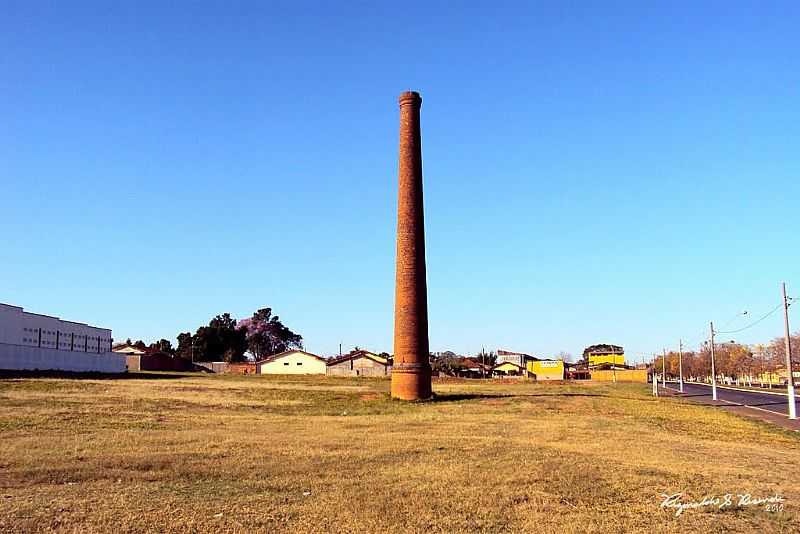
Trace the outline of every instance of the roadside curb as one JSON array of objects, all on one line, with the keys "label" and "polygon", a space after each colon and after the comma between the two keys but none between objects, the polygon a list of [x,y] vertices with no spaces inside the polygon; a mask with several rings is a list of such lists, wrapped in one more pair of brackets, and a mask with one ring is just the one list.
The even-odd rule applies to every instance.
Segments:
[{"label": "roadside curb", "polygon": [[[789,419],[787,415],[760,408],[756,406],[751,406],[722,399],[715,401],[709,398],[702,400],[690,397],[685,393],[681,393],[675,389],[659,386],[659,395],[663,395],[667,397],[682,399],[695,405],[722,408],[744,417],[774,424],[786,430],[800,433],[800,419],[793,420]],[[738,391],[753,392],[752,390],[743,390],[736,388],[724,388],[727,389],[734,389]]]}]

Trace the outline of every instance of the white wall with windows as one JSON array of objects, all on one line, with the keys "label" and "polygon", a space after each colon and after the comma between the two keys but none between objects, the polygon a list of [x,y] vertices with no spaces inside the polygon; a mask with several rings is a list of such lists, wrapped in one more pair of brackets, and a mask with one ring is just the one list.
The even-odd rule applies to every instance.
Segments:
[{"label": "white wall with windows", "polygon": [[[98,371],[107,372],[111,369],[125,370],[124,358],[111,352],[113,340],[111,329],[93,327],[83,323],[62,320],[56,317],[27,312],[23,308],[0,303],[0,368],[9,369],[46,369]],[[112,360],[98,364],[95,358],[84,357],[80,361],[79,354],[101,355]],[[52,367],[28,367],[30,357],[35,365],[46,365],[52,360]],[[122,361],[122,367],[119,369],[118,361]],[[71,364],[69,354],[73,355]]]}]

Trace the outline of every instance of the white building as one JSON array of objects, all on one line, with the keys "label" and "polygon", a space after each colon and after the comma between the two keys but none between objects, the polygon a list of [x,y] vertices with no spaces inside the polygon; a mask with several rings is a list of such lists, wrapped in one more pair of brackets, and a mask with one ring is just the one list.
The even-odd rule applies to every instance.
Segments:
[{"label": "white building", "polygon": [[56,317],[26,312],[20,307],[0,303],[0,369],[12,369],[117,372],[125,372],[125,357],[111,353],[112,333],[110,329],[93,327],[83,323],[62,320]]},{"label": "white building", "polygon": [[505,362],[509,362],[525,370],[527,363],[527,361],[536,359],[533,356],[523,353],[508,351],[499,348],[496,352],[496,364],[498,365]]},{"label": "white building", "polygon": [[276,354],[262,361],[256,363],[256,373],[261,374],[326,374],[327,364],[327,360],[317,355],[300,350],[289,350],[282,353]]}]

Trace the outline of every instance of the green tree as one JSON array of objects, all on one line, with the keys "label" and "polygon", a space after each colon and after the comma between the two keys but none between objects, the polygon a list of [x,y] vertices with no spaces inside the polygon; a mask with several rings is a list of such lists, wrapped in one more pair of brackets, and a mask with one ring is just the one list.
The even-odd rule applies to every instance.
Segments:
[{"label": "green tree", "polygon": [[180,333],[177,337],[178,344],[177,348],[175,352],[176,356],[178,356],[191,361],[193,358],[192,350],[193,338],[192,334],[189,331],[184,333]]},{"label": "green tree", "polygon": [[151,344],[148,348],[149,351],[154,352],[162,352],[171,355],[175,355],[175,350],[172,346],[171,341],[164,339],[163,339]]},{"label": "green tree", "polygon": [[[227,313],[215,317],[210,321],[208,326],[199,327],[196,333],[188,342],[194,346],[194,361],[216,361],[223,360],[229,362],[239,362],[245,360],[244,353],[247,347],[247,339],[244,331],[238,328],[236,321]],[[183,336],[183,353],[187,351],[187,338]]]},{"label": "green tree", "polygon": [[450,375],[454,374],[455,371],[463,367],[462,361],[462,357],[452,351],[443,351],[445,352],[433,353],[429,355],[432,370],[436,372],[441,372]]}]

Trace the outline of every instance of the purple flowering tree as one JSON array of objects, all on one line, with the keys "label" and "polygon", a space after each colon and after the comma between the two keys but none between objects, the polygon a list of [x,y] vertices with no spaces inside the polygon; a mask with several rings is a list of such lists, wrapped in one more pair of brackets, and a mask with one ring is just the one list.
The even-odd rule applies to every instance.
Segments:
[{"label": "purple flowering tree", "polygon": [[237,327],[246,333],[247,345],[249,351],[255,356],[256,360],[261,360],[271,355],[285,351],[292,348],[302,348],[302,336],[293,332],[289,328],[282,324],[278,316],[273,316],[271,308],[264,308],[255,312],[251,318],[240,320]]}]

